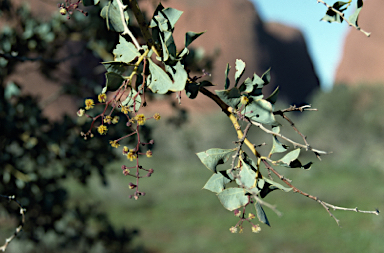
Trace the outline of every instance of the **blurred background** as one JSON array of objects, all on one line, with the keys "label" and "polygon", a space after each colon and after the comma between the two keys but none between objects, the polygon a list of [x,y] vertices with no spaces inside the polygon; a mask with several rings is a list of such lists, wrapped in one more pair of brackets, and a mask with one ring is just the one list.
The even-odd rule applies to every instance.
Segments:
[{"label": "blurred background", "polygon": [[[201,189],[211,175],[194,154],[212,148],[233,148],[236,136],[230,123],[214,104],[201,95],[190,101],[183,95],[181,106],[175,103],[173,94],[165,99],[152,94],[148,96],[148,104],[144,114],[158,112],[164,117],[158,122],[148,122],[143,130],[147,139],[155,139],[153,158],[139,160],[144,167],[155,169],[152,177],[142,180],[140,187],[147,195],[136,201],[130,199],[129,179],[121,173],[121,167],[127,160],[109,147],[108,141],[120,137],[125,129],[122,123],[110,129],[107,136],[84,141],[78,134],[88,128],[90,123],[76,117],[76,112],[86,97],[96,97],[104,84],[104,68],[99,62],[112,60],[112,50],[118,39],[116,34],[106,30],[104,20],[99,17],[100,7],[83,8],[89,13],[88,18],[77,11],[69,20],[59,15],[56,0],[11,1],[3,0],[0,4],[0,96],[1,174],[0,195],[14,195],[27,210],[24,229],[7,248],[8,252],[293,252],[381,252],[384,245],[382,238],[384,232],[382,216],[339,211],[332,212],[341,222],[341,229],[320,205],[301,195],[274,191],[266,200],[284,214],[281,218],[265,207],[271,227],[261,224],[262,231],[255,235],[245,223],[243,234],[231,234],[228,229],[237,223],[237,218],[222,207],[215,194]],[[332,204],[365,210],[383,209],[384,187],[384,167],[381,158],[384,150],[383,87],[382,60],[384,37],[381,27],[383,3],[377,0],[366,0],[358,24],[372,34],[370,38],[346,25],[319,22],[327,9],[320,4],[278,0],[203,0],[199,1],[169,0],[162,4],[184,11],[176,27],[175,40],[177,45],[182,45],[185,31],[207,32],[193,43],[187,65],[194,73],[201,74],[204,69],[211,73],[210,81],[223,88],[225,65],[230,62],[233,77],[235,59],[243,59],[247,64],[246,77],[262,73],[271,66],[272,82],[263,90],[267,95],[278,85],[281,91],[277,109],[308,103],[319,111],[291,115],[300,131],[306,135],[310,144],[316,148],[334,152],[318,161],[313,154],[305,153],[302,160],[315,162],[309,171],[277,168],[280,173],[292,180],[296,187]],[[20,220],[18,207],[2,198],[0,208],[0,244],[13,233]],[[270,137],[255,129],[251,129],[250,140],[254,143],[270,142]],[[146,10],[148,20],[157,2],[141,0],[140,5]],[[288,130],[283,133],[300,141],[286,122],[280,121]],[[139,30],[132,20],[132,31],[139,36]],[[124,145],[132,145],[136,140],[130,140]]]}]

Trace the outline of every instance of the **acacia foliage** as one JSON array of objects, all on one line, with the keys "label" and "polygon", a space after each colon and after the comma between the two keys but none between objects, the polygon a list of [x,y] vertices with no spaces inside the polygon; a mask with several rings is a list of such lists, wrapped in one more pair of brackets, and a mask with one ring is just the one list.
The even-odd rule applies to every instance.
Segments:
[{"label": "acacia foliage", "polygon": [[[85,108],[79,109],[79,116],[86,116],[92,120],[90,128],[82,136],[93,136],[93,128],[97,128],[98,134],[105,135],[111,125],[111,120],[116,111],[124,112],[127,131],[121,138],[110,140],[111,146],[117,148],[128,139],[136,138],[137,145],[132,148],[124,146],[122,154],[127,156],[131,164],[122,166],[124,175],[134,177],[135,181],[128,184],[135,192],[129,196],[136,199],[146,194],[139,189],[139,183],[142,178],[151,176],[155,169],[144,168],[139,161],[141,156],[151,157],[152,153],[147,144],[141,140],[141,128],[148,119],[160,120],[160,115],[146,116],[140,112],[141,106],[146,105],[145,96],[149,93],[165,94],[175,92],[180,102],[184,92],[187,98],[194,99],[199,93],[216,102],[232,123],[238,136],[235,149],[227,149],[213,148],[196,154],[200,160],[213,174],[203,188],[216,193],[224,208],[234,212],[240,221],[229,229],[233,233],[243,230],[243,222],[249,222],[253,232],[260,232],[260,226],[251,220],[257,216],[260,222],[270,225],[263,208],[264,205],[278,212],[275,208],[263,199],[272,191],[277,190],[297,192],[317,202],[324,207],[331,217],[339,224],[339,220],[330,212],[330,208],[378,214],[378,211],[363,211],[332,205],[298,189],[274,167],[279,167],[310,169],[313,162],[302,163],[299,159],[301,150],[312,152],[319,158],[327,152],[313,148],[307,141],[307,137],[298,130],[287,114],[293,111],[312,110],[310,105],[299,107],[293,106],[283,110],[276,110],[274,106],[278,98],[278,88],[268,96],[264,96],[262,88],[270,83],[271,77],[269,69],[261,76],[255,73],[252,77],[242,78],[246,65],[241,59],[236,59],[234,76],[235,82],[232,87],[229,80],[230,66],[226,66],[224,90],[216,90],[212,92],[206,88],[215,85],[204,79],[206,72],[194,76],[185,64],[185,59],[189,52],[188,46],[204,32],[189,32],[185,33],[185,42],[182,48],[177,49],[173,37],[174,26],[183,12],[170,7],[166,8],[160,3],[157,7],[150,21],[146,22],[136,0],[127,1],[115,0],[106,2],[99,15],[105,20],[108,29],[120,33],[119,42],[113,51],[114,60],[102,63],[106,69],[106,83],[98,97],[99,104],[104,107],[103,112],[95,115],[90,112],[95,102],[89,99],[85,101]],[[332,6],[325,4],[328,9],[322,20],[341,23],[344,19],[351,25],[362,31],[357,22],[363,1],[357,0],[357,9],[347,21],[343,13],[352,2],[337,2]],[[252,126],[256,126],[271,136],[270,152],[262,155],[257,149],[258,145],[247,139],[247,133]],[[289,123],[293,129],[302,139],[301,143],[292,140],[281,134],[280,130],[283,126],[281,120]],[[145,43],[141,45],[129,28],[129,23],[133,15],[137,20]],[[97,5],[100,1],[84,1],[86,5]],[[228,163],[226,170],[218,170],[218,165]],[[240,125],[240,120],[248,124],[244,131]],[[247,209],[251,204],[254,205],[255,214]],[[285,185],[279,184],[276,180],[281,180]],[[249,151],[244,150],[242,146],[247,146]],[[147,152],[143,152],[143,147],[147,147]]]}]

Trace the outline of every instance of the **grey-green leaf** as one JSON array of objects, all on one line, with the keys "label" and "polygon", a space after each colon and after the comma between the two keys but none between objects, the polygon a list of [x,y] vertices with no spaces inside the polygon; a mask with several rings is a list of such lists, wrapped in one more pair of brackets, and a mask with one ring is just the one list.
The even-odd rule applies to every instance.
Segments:
[{"label": "grey-green leaf", "polygon": [[235,74],[235,88],[237,85],[239,80],[243,74],[246,66],[245,62],[240,59],[236,59],[235,66],[236,71]]},{"label": "grey-green leaf", "polygon": [[203,164],[211,171],[216,173],[216,166],[220,164],[223,164],[228,161],[231,156],[231,153],[236,149],[222,149],[214,148],[203,152],[197,153],[197,155]]},{"label": "grey-green leaf", "polygon": [[271,185],[269,187],[270,189],[272,185],[273,186],[279,189],[285,191],[283,192],[288,192],[292,190],[292,188],[290,187],[285,187],[282,185],[274,181],[267,178],[263,178],[265,181],[266,182]]},{"label": "grey-green leaf", "polygon": [[237,106],[240,102],[241,93],[240,92],[238,88],[235,87],[229,90],[215,90],[215,92],[220,99],[229,106],[230,106],[233,108],[237,108]]},{"label": "grey-green leaf", "polygon": [[273,106],[276,102],[278,97],[279,91],[279,87],[276,87],[276,88],[272,93],[266,100],[272,104]]},{"label": "grey-green leaf", "polygon": [[[285,152],[288,148],[288,146],[280,142],[275,135],[272,136],[273,140],[272,149],[271,148],[270,154],[279,153]],[[274,126],[276,127],[272,127],[272,131],[276,133],[279,133],[280,131],[280,127],[278,126]]]},{"label": "grey-green leaf", "polygon": [[196,39],[205,32],[196,33],[191,31],[190,31],[186,33],[185,38],[185,47],[187,47]]},{"label": "grey-green leaf", "polygon": [[255,207],[258,219],[259,219],[259,221],[269,226],[270,226],[270,224],[265,213],[265,212],[262,207],[260,203],[258,201],[255,203]]},{"label": "grey-green leaf", "polygon": [[241,207],[248,203],[248,198],[245,194],[245,193],[244,189],[238,188],[229,188],[224,190],[218,194],[218,197],[221,203],[224,207],[230,211],[232,211]]},{"label": "grey-green leaf", "polygon": [[253,101],[249,104],[243,109],[242,114],[254,121],[264,124],[276,126],[280,124],[277,122],[273,113],[273,107],[271,103],[266,100],[262,99],[258,99]]},{"label": "grey-green leaf", "polygon": [[[332,9],[328,9],[325,15],[321,20],[322,21],[326,21],[330,23],[333,22],[343,23],[343,20],[340,15],[333,10]],[[349,2],[338,1],[334,3],[332,7],[337,10],[341,12],[345,11],[347,9],[342,7],[349,4]]]},{"label": "grey-green leaf", "polygon": [[116,32],[122,32],[124,31],[124,27],[123,22],[128,23],[129,18],[128,14],[125,10],[124,13],[124,19],[122,22],[121,18],[120,9],[119,9],[117,1],[112,1],[114,2],[109,2],[108,5],[104,6],[101,12],[100,11],[100,16],[104,18],[106,20],[106,24],[108,29]]},{"label": "grey-green leaf", "polygon": [[173,81],[173,82],[169,88],[167,88],[171,91],[179,91],[184,90],[188,76],[188,75],[184,67],[184,65],[182,65],[180,61],[177,61],[176,65],[174,66],[166,65],[165,69],[166,67],[167,72],[171,74]]},{"label": "grey-green leaf", "polygon": [[252,170],[250,165],[249,165],[244,161],[242,161],[242,165],[239,175],[240,178],[235,181],[238,183],[236,184],[245,186],[247,188],[252,188],[256,186],[256,173]]},{"label": "grey-green leaf", "polygon": [[349,17],[349,21],[357,27],[359,27],[358,24],[358,17],[363,6],[363,2],[362,0],[358,0],[357,3],[357,7],[353,14]]},{"label": "grey-green leaf", "polygon": [[230,182],[230,179],[224,176],[220,173],[214,173],[207,182],[204,186],[203,189],[206,189],[213,192],[217,193],[217,194],[223,191],[225,187],[225,183],[226,184]]},{"label": "grey-green leaf", "polygon": [[132,88],[127,97],[122,103],[123,106],[127,106],[130,107],[130,110],[135,110],[136,112],[140,109],[141,103],[141,96],[134,90]]},{"label": "grey-green leaf", "polygon": [[119,43],[113,51],[113,53],[115,57],[115,61],[123,62],[127,63],[127,64],[132,62],[135,58],[140,56],[140,54],[137,49],[131,42],[127,42],[125,38],[121,36],[119,38]]},{"label": "grey-green leaf", "polygon": [[148,77],[148,88],[149,88],[155,93],[164,94],[168,92],[173,83],[171,79],[163,69],[156,64],[150,59],[149,60],[148,58],[150,75]]},{"label": "grey-green leaf", "polygon": [[284,157],[277,161],[277,164],[280,165],[288,167],[290,167],[291,162],[295,161],[298,157],[300,153],[300,148],[298,148],[286,154]]}]

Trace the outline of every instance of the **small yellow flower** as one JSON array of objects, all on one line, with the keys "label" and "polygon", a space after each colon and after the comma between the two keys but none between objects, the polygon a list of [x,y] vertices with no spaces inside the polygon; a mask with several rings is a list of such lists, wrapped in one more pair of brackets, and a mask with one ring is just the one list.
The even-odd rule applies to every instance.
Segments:
[{"label": "small yellow flower", "polygon": [[239,226],[239,233],[243,233],[243,227],[241,226]]},{"label": "small yellow flower", "polygon": [[105,116],[104,121],[103,119],[104,123],[111,123],[112,119],[112,117],[108,115],[109,116]]},{"label": "small yellow flower", "polygon": [[241,96],[240,102],[245,105],[249,103],[249,98],[245,96]]},{"label": "small yellow flower", "polygon": [[131,111],[130,110],[128,106],[122,106],[121,108],[121,112],[125,114],[127,114]]},{"label": "small yellow flower", "polygon": [[119,120],[119,116],[114,116],[112,120],[112,122],[113,124],[117,124]]},{"label": "small yellow flower", "polygon": [[67,14],[67,10],[65,8],[61,7],[59,12],[60,12],[61,15],[66,15]]},{"label": "small yellow flower", "polygon": [[110,140],[110,145],[115,148],[117,148],[120,146],[119,142],[118,144],[116,140],[111,141],[113,140]]},{"label": "small yellow flower", "polygon": [[85,102],[85,109],[88,110],[93,108],[94,107],[94,103],[93,99],[86,99]]},{"label": "small yellow flower", "polygon": [[101,103],[106,102],[107,96],[105,93],[102,93],[98,95],[98,101]]},{"label": "small yellow flower", "polygon": [[138,125],[144,125],[146,120],[145,116],[143,115],[145,114],[139,114],[135,116],[135,118],[137,122]]},{"label": "small yellow flower", "polygon": [[253,225],[252,228],[252,232],[254,233],[258,233],[262,230],[261,229],[259,225]]},{"label": "small yellow flower", "polygon": [[104,125],[100,125],[97,129],[97,131],[100,132],[98,133],[102,135],[106,134],[106,133],[108,130],[106,126]]},{"label": "small yellow flower", "polygon": [[254,220],[255,216],[253,213],[249,213],[248,218],[252,220],[253,218]]},{"label": "small yellow flower", "polygon": [[123,155],[127,155],[129,151],[129,148],[126,146],[123,147],[123,153],[122,151]]},{"label": "small yellow flower", "polygon": [[137,154],[132,151],[134,150],[130,150],[127,155],[127,159],[129,159],[131,161],[135,160],[136,158],[137,160]]},{"label": "small yellow flower", "polygon": [[82,117],[84,115],[85,111],[84,109],[80,109],[77,111],[77,115],[80,117]]},{"label": "small yellow flower", "polygon": [[155,113],[153,117],[154,117],[154,119],[158,121],[158,119],[159,121],[161,117],[159,113]]},{"label": "small yellow flower", "polygon": [[152,151],[150,150],[149,149],[146,153],[146,155],[148,158],[152,157]]},{"label": "small yellow flower", "polygon": [[237,233],[237,227],[233,226],[229,229],[231,233]]}]

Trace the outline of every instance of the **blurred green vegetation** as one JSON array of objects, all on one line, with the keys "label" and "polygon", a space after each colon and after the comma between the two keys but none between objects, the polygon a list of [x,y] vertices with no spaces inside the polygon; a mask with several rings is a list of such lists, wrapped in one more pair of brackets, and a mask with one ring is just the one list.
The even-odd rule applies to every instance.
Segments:
[{"label": "blurred green vegetation", "polygon": [[[148,195],[136,201],[127,199],[130,192],[128,184],[132,178],[122,176],[120,167],[122,163],[128,164],[126,159],[114,162],[107,169],[109,184],[108,188],[101,187],[97,179],[91,180],[89,187],[83,187],[73,181],[69,183],[71,200],[75,202],[98,201],[102,210],[107,212],[114,226],[127,228],[140,227],[141,234],[134,242],[156,252],[347,252],[380,252],[384,246],[381,236],[384,232],[382,216],[342,211],[333,211],[334,215],[341,220],[341,229],[321,205],[301,195],[276,191],[270,194],[265,200],[270,203],[276,205],[283,214],[281,218],[265,207],[272,228],[261,224],[262,230],[259,234],[251,233],[251,227],[244,223],[244,234],[231,234],[228,229],[238,221],[234,214],[224,209],[215,194],[201,189],[211,175],[194,154],[212,147],[227,148],[233,147],[236,136],[229,121],[224,114],[217,113],[210,115],[190,115],[190,120],[182,128],[176,128],[162,121],[156,123],[154,129],[155,149],[153,158],[142,160],[142,165],[147,168],[154,168],[155,172],[152,177],[141,181],[140,186]],[[384,170],[381,160],[384,149],[383,134],[384,120],[382,114],[384,103],[381,98],[384,93],[384,87],[378,85],[354,87],[353,88],[337,85],[331,93],[319,93],[314,96],[312,104],[314,108],[318,108],[318,112],[304,112],[301,116],[293,115],[296,125],[308,138],[310,144],[317,148],[334,152],[323,157],[319,162],[313,154],[304,155],[302,161],[311,160],[315,163],[309,171],[277,167],[278,171],[290,179],[296,187],[334,205],[349,207],[357,207],[362,210],[382,209]],[[250,129],[257,133],[250,135],[250,140],[256,144],[269,140],[261,138],[259,129]],[[288,127],[288,123],[279,121]]]}]

